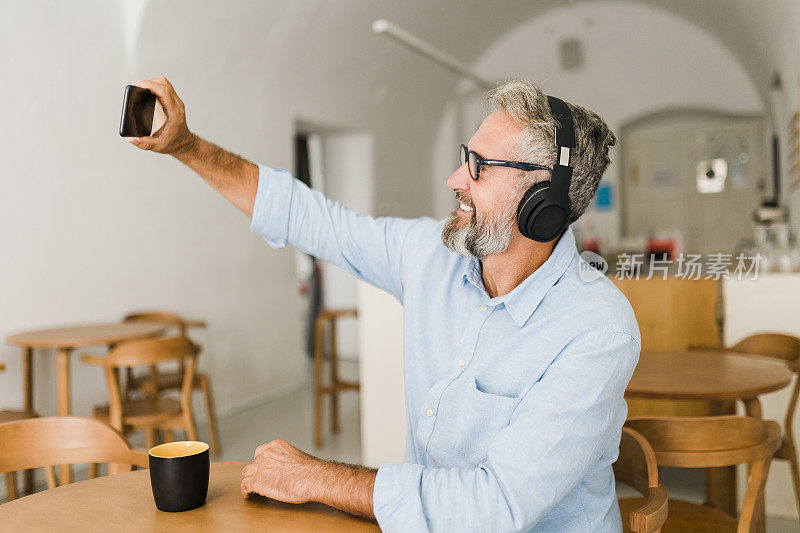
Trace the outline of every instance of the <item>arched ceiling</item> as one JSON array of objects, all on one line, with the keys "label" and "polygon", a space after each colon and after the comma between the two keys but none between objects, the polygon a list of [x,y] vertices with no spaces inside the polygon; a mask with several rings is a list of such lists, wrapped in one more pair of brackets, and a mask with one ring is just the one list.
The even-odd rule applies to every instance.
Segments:
[{"label": "arched ceiling", "polygon": [[[695,0],[628,0],[673,14],[700,28],[717,39],[735,55],[752,78],[763,99],[768,102],[769,82],[776,67],[774,59],[779,52],[791,51],[800,60],[800,2],[777,0],[723,0],[699,2]],[[524,2],[516,0],[465,0],[457,3],[404,2],[405,9],[394,14],[392,19],[407,29],[467,63],[472,63],[495,41],[511,30],[550,10],[587,2],[600,3],[608,0],[539,0]],[[445,24],[448,31],[442,31]],[[783,80],[790,83],[795,80]]]},{"label": "arched ceiling", "polygon": [[[399,44],[371,33],[371,22],[385,17],[463,62],[471,65],[505,35],[547,12],[586,2],[604,3],[609,0],[397,0],[383,3],[370,0],[263,1],[159,3],[137,0],[145,5],[140,12],[136,56],[145,58],[143,65],[158,65],[176,72],[186,69],[187,85],[211,87],[207,80],[184,65],[191,61],[207,63],[207,79],[232,84],[231,78],[249,80],[239,91],[241,98],[258,103],[247,116],[274,115],[270,102],[289,102],[298,118],[314,118],[345,127],[376,131],[376,160],[382,161],[378,213],[392,214],[405,202],[425,213],[428,209],[415,198],[395,145],[415,136],[415,156],[427,161],[445,101],[453,97],[459,78],[422,59]],[[766,105],[770,109],[769,81],[776,57],[790,58],[794,78],[800,59],[800,3],[793,0],[626,0],[676,15],[708,33],[730,50],[750,76]],[[338,105],[343,99],[360,103],[357,107]],[[201,55],[193,44],[199,41],[207,41]],[[421,185],[426,179],[421,174],[413,178]],[[180,20],[181,32],[173,32],[175,22]],[[330,95],[320,99],[320,86]],[[794,80],[784,79],[784,84],[794,86]],[[136,60],[132,68],[141,68]]]}]

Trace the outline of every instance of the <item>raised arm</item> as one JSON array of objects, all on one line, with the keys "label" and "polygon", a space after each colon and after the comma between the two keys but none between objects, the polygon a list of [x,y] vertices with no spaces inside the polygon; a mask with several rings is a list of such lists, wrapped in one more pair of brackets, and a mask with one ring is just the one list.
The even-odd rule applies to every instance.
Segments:
[{"label": "raised arm", "polygon": [[[251,230],[262,235],[270,245],[277,248],[288,244],[340,266],[354,275],[395,295],[398,299],[402,299],[401,258],[406,237],[419,220],[375,218],[355,213],[313,191],[284,171],[256,165],[193,134],[187,127],[184,104],[164,76],[136,82],[137,86],[146,88],[156,95],[165,115],[165,122],[152,136],[127,139],[138,148],[171,155],[191,168],[221,194],[251,218]],[[435,225],[435,221],[428,220],[428,226]]]},{"label": "raised arm", "polygon": [[148,89],[156,95],[163,111],[165,123],[152,135],[147,137],[131,137],[126,140],[141,149],[171,155],[192,169],[223,196],[246,214],[252,216],[253,209],[258,183],[258,166],[199,137],[190,131],[187,125],[184,104],[169,81],[165,77],[161,76],[141,81],[135,82],[136,86]]}]

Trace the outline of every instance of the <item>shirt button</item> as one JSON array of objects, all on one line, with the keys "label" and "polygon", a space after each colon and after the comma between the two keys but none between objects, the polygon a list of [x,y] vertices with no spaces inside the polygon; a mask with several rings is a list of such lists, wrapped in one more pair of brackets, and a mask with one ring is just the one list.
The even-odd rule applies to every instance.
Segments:
[{"label": "shirt button", "polygon": [[461,367],[464,367],[466,363],[465,362],[463,359],[460,359],[457,364]]},{"label": "shirt button", "polygon": [[431,409],[427,409],[426,414],[429,417],[433,416],[433,410]]},{"label": "shirt button", "polygon": [[481,305],[480,308],[481,311],[486,311],[488,309],[487,305],[483,304],[485,305]]}]

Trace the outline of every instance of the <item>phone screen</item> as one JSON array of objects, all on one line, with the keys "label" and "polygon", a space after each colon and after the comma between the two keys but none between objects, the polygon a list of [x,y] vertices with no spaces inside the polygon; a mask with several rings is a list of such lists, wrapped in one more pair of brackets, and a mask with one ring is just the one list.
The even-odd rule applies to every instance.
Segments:
[{"label": "phone screen", "polygon": [[149,90],[131,85],[127,85],[125,90],[122,114],[120,126],[120,135],[124,137],[141,137],[151,135],[153,125],[156,101],[156,97]]}]

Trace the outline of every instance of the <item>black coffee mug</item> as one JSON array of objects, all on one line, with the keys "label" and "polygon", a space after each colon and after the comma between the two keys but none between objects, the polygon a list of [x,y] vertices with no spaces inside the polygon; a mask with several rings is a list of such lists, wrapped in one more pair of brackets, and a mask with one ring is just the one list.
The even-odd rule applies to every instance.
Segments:
[{"label": "black coffee mug", "polygon": [[152,491],[157,508],[162,511],[171,512],[187,511],[202,506],[206,500],[209,481],[209,444],[193,441],[179,441],[159,445],[149,449],[149,466]]}]

